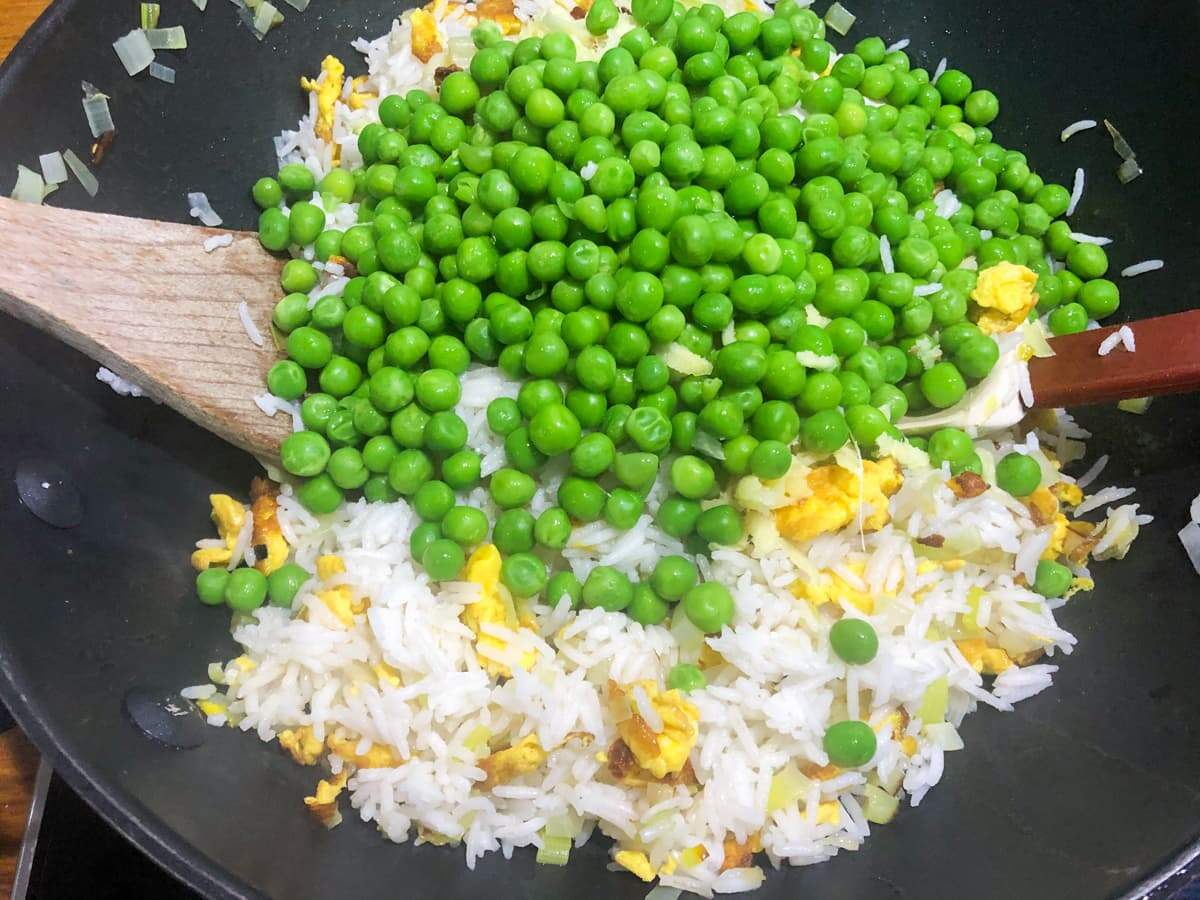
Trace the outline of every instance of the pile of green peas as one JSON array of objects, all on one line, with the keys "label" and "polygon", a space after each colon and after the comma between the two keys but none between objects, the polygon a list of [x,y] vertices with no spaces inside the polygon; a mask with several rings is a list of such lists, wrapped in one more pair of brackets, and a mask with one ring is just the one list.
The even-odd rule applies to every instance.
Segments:
[{"label": "pile of green peas", "polygon": [[[305,429],[284,441],[280,456],[308,510],[330,513],[350,490],[376,501],[407,497],[424,523],[413,535],[413,551],[434,578],[455,578],[468,549],[487,537],[487,517],[458,500],[480,482],[480,459],[456,410],[462,374],[473,362],[496,366],[523,383],[517,399],[497,398],[487,410],[489,428],[504,441],[508,465],[490,477],[489,491],[502,512],[491,531],[505,559],[502,577],[515,594],[600,595],[547,570],[542,558],[563,547],[574,524],[601,520],[628,529],[645,513],[696,552],[742,539],[742,517],[732,505],[711,503],[731,477],[781,478],[795,446],[828,455],[852,439],[868,454],[905,413],[951,406],[998,361],[996,341],[971,322],[969,299],[979,269],[1008,260],[1037,272],[1038,309],[1055,333],[1078,332],[1119,305],[1103,248],[1074,242],[1062,217],[1070,200],[1066,187],[1045,183],[1022,153],[999,145],[988,127],[1000,112],[996,96],[953,68],[936,79],[873,36],[835,60],[822,20],[792,0],[780,0],[770,16],[655,0],[634,0],[632,28],[596,62],[579,60],[575,41],[563,32],[509,42],[491,22],[475,27],[469,68],[446,75],[436,98],[421,90],[385,97],[357,138],[362,167],[334,169],[318,181],[304,165],[292,164],[253,185],[263,246],[274,251],[309,247],[316,260],[348,261],[357,272],[341,292],[307,305],[319,273],[302,257],[286,263],[274,321],[288,352],[267,377],[273,394],[299,400]],[[528,510],[540,468],[553,456],[570,460],[555,506],[536,518]],[[939,433],[928,444],[957,471],[978,466],[969,444]],[[680,376],[661,355],[674,344],[701,359],[709,374]],[[596,0],[585,19],[590,32],[603,35],[621,18],[611,0]],[[614,582],[609,587],[633,609],[663,610],[666,601]],[[329,227],[322,207],[357,202],[359,222],[343,231]],[[962,207],[943,219],[932,199],[941,184],[955,191]],[[664,466],[673,492],[652,511],[645,497]],[[879,241],[888,237],[895,270],[884,272]]]}]

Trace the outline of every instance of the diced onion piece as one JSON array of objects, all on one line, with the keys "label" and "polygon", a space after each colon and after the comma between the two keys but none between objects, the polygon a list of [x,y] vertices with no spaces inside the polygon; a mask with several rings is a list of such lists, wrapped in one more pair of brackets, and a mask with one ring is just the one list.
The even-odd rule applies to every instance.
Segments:
[{"label": "diced onion piece", "polygon": [[550,818],[543,829],[543,834],[547,837],[572,839],[579,834],[583,826],[583,818],[569,809],[561,815]]},{"label": "diced onion piece", "polygon": [[170,84],[174,84],[176,79],[176,70],[170,67],[154,62],[149,66],[149,74],[156,79]]},{"label": "diced onion piece", "polygon": [[255,11],[253,18],[253,27],[260,40],[264,37],[268,31],[282,20],[282,16],[274,6],[267,0],[263,0]]},{"label": "diced onion piece", "polygon": [[840,35],[845,36],[856,21],[856,16],[849,11],[838,2],[834,2],[829,8],[824,16],[824,20],[827,25]]},{"label": "diced onion piece", "polygon": [[18,177],[10,197],[15,200],[40,205],[43,199],[45,183],[41,175],[22,165],[18,165]]},{"label": "diced onion piece", "polygon": [[1200,523],[1191,522],[1178,532],[1178,536],[1185,549],[1192,564],[1197,573],[1200,574]]},{"label": "diced onion piece", "polygon": [[1026,322],[1021,325],[1021,331],[1024,342],[1030,349],[1036,358],[1049,358],[1055,356],[1055,352],[1050,344],[1040,323]]},{"label": "diced onion piece", "polygon": [[113,47],[127,72],[131,76],[135,75],[147,68],[154,58],[154,51],[142,29],[135,29],[112,43]]},{"label": "diced onion piece", "polygon": [[666,349],[662,357],[668,368],[682,375],[697,376],[709,375],[713,369],[712,362],[680,344],[672,342]]},{"label": "diced onion piece", "polygon": [[696,662],[704,645],[705,634],[696,627],[684,613],[683,604],[678,604],[672,617],[670,629],[672,636],[675,640],[681,662]]},{"label": "diced onion piece", "polygon": [[48,184],[56,185],[64,182],[69,178],[61,152],[55,151],[51,153],[40,155],[39,161],[44,181]]},{"label": "diced onion piece", "polygon": [[887,824],[894,818],[899,808],[899,803],[898,799],[880,787],[873,785],[867,785],[865,789],[862,807],[863,813],[868,822],[875,824]]},{"label": "diced onion piece", "polygon": [[553,837],[544,835],[542,839],[542,847],[538,849],[535,859],[538,864],[545,865],[564,866],[568,864],[572,842],[571,838]]},{"label": "diced onion piece", "polygon": [[652,888],[645,897],[645,900],[678,900],[682,892],[681,889],[660,884]]},{"label": "diced onion piece", "polygon": [[725,457],[723,446],[717,438],[705,431],[697,431],[693,444],[694,449],[698,452],[715,459],[723,460]]},{"label": "diced onion piece", "polygon": [[1119,401],[1117,405],[1118,409],[1124,412],[1140,415],[1145,414],[1153,399],[1152,397],[1141,397],[1137,398],[1131,398]]},{"label": "diced onion piece", "polygon": [[927,724],[934,724],[944,721],[948,706],[949,692],[947,678],[943,676],[931,682],[923,693],[920,707],[917,712],[917,717]]},{"label": "diced onion piece", "polygon": [[94,175],[72,150],[68,149],[63,154],[66,164],[88,194],[93,197],[98,193],[99,187],[98,181]]},{"label": "diced onion piece", "polygon": [[925,725],[924,732],[931,742],[946,752],[950,752],[963,749],[965,745],[955,727],[948,721]]},{"label": "diced onion piece", "polygon": [[186,34],[183,26],[173,26],[168,28],[153,28],[145,30],[146,37],[151,48],[155,50],[179,50],[186,49],[187,45]]},{"label": "diced onion piece", "polygon": [[142,2],[140,5],[140,27],[143,29],[153,29],[157,27],[160,15],[160,4],[154,3]]},{"label": "diced onion piece", "polygon": [[93,137],[98,139],[102,134],[115,129],[108,102],[108,98],[103,94],[97,93],[90,96],[85,96],[82,103],[86,118]]},{"label": "diced onion piece", "polygon": [[475,51],[474,41],[468,36],[458,36],[447,39],[447,51],[451,64],[466,68]]},{"label": "diced onion piece", "polygon": [[193,2],[198,9],[203,12],[206,8],[208,0],[193,0]]},{"label": "diced onion piece", "polygon": [[1130,160],[1135,157],[1135,153],[1129,144],[1112,123],[1108,119],[1104,119],[1103,122],[1112,139],[1114,151],[1124,160]]},{"label": "diced onion piece", "polygon": [[303,12],[309,7],[309,0],[285,0],[287,3],[299,12]]},{"label": "diced onion piece", "polygon": [[1190,503],[1189,514],[1192,521],[1195,522],[1200,523],[1200,493]]},{"label": "diced onion piece", "polygon": [[1140,176],[1144,172],[1133,157],[1124,160],[1118,168],[1116,172],[1119,181],[1123,184],[1127,184]]},{"label": "diced onion piece", "polygon": [[799,799],[807,794],[811,781],[801,773],[794,763],[790,762],[773,775],[770,784],[767,801],[767,811],[768,815],[797,803]]}]

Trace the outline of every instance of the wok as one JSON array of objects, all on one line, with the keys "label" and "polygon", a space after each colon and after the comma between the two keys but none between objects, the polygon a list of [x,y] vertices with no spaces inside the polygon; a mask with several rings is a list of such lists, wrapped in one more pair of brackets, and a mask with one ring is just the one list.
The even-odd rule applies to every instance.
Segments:
[{"label": "wok", "polygon": [[[257,464],[160,406],[117,396],[93,377],[97,364],[14,321],[0,320],[0,550],[0,695],[61,775],[118,829],[177,877],[213,897],[643,897],[645,885],[608,873],[602,841],[590,842],[565,869],[535,867],[532,853],[489,857],[468,873],[460,849],[390,845],[353,817],[330,833],[311,820],[300,802],[314,778],[273,747],[231,729],[209,729],[193,750],[170,749],[131,726],[121,702],[131,688],[171,691],[203,679],[206,663],[233,655],[226,615],[196,603],[187,556],[193,540],[208,533],[206,494],[244,491]],[[1048,691],[1006,715],[982,711],[962,729],[968,750],[950,756],[940,789],[875,833],[864,849],[818,867],[770,874],[762,897],[1088,897],[1166,893],[1200,849],[1199,579],[1174,536],[1200,483],[1200,413],[1194,395],[1158,400],[1140,417],[1105,409],[1080,410],[1081,421],[1095,432],[1091,454],[1112,453],[1105,481],[1138,486],[1137,502],[1157,517],[1122,564],[1100,564],[1098,591],[1069,602],[1060,617],[1081,641]],[[911,37],[910,55],[931,70],[943,54],[1001,97],[1004,107],[995,132],[1005,145],[1024,148],[1046,179],[1068,183],[1077,164],[1089,172],[1077,229],[1113,237],[1116,269],[1146,257],[1165,257],[1166,270],[1125,283],[1122,316],[1158,315],[1194,306],[1200,175],[1196,157],[1200,80],[1193,62],[1200,17],[1195,2],[1047,4],[1031,0],[968,4],[931,0],[921,4],[849,4],[860,17],[851,36]],[[183,222],[188,190],[204,190],[232,228],[254,226],[247,186],[275,165],[270,138],[301,115],[298,75],[315,72],[324,53],[338,52],[356,72],[352,38],[383,33],[402,5],[381,0],[318,1],[258,43],[220,0],[202,14],[182,0],[163,5],[163,24],[185,24],[190,48],[169,60],[179,71],[175,86],[125,77],[109,43],[135,25],[135,5],[96,0],[58,0],[0,70],[0,170],[9,185],[16,166],[54,148],[86,149],[78,82],[90,79],[109,92],[120,135],[100,170],[101,193],[92,201],[72,182],[51,203]],[[82,495],[82,519],[73,528],[55,529],[29,514],[10,485],[20,462],[59,463]],[[1119,161],[1101,130],[1058,143],[1060,128],[1083,117],[1113,119],[1132,143],[1147,174],[1125,187],[1113,175]]]}]

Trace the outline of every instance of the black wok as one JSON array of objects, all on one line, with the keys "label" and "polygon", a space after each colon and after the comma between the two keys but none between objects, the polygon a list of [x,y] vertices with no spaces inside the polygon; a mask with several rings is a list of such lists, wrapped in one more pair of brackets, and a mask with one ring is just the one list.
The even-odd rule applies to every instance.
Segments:
[{"label": "black wok", "polygon": [[[171,750],[130,726],[121,702],[130,688],[175,689],[202,679],[206,662],[232,655],[226,616],[196,603],[187,558],[192,541],[207,532],[207,493],[245,490],[254,462],[150,401],[119,398],[94,379],[95,363],[14,321],[0,317],[0,477],[0,693],[4,701],[62,775],[119,830],[179,878],[214,897],[643,897],[645,885],[604,872],[605,850],[592,842],[563,870],[540,867],[523,851],[510,864],[493,855],[468,873],[460,849],[390,845],[356,820],[328,833],[306,815],[300,801],[313,778],[273,747],[230,729],[210,729],[196,749]],[[1138,486],[1137,500],[1156,517],[1123,564],[1100,564],[1097,593],[1073,600],[1060,615],[1081,642],[1057,674],[1055,687],[1006,716],[985,711],[965,724],[966,752],[950,755],[942,786],[855,852],[818,867],[771,874],[761,896],[973,898],[1104,896],[1166,892],[1200,848],[1200,604],[1200,584],[1175,536],[1200,485],[1200,413],[1194,396],[1158,400],[1142,418],[1099,408],[1080,412],[1095,434],[1091,452],[1114,454],[1105,480]],[[1004,109],[995,129],[1001,142],[1028,150],[1040,173],[1068,185],[1077,164],[1090,176],[1076,228],[1113,237],[1117,268],[1153,255],[1167,259],[1166,270],[1125,284],[1122,316],[1151,316],[1194,306],[1200,184],[1196,124],[1200,101],[1195,49],[1200,20],[1196,2],[956,3],[874,4],[859,0],[854,36],[911,37],[914,58],[930,69],[945,55],[999,95]],[[254,225],[247,185],[274,165],[270,136],[295,122],[303,108],[296,80],[333,51],[356,67],[350,39],[383,33],[402,5],[381,0],[317,0],[260,44],[240,25],[230,4],[213,0],[203,15],[185,0],[163,3],[163,24],[185,24],[191,47],[171,60],[179,68],[176,86],[125,77],[109,43],[135,25],[136,5],[105,0],[58,0],[0,70],[0,168],[7,189],[17,165],[55,148],[87,149],[78,84],[86,78],[109,91],[119,132],[94,201],[69,184],[50,201],[54,204],[183,221],[188,190],[204,190],[233,227]],[[82,492],[83,520],[74,528],[52,529],[23,508],[12,485],[19,462],[58,460]],[[1147,174],[1125,187],[1113,175],[1119,161],[1101,131],[1059,145],[1060,128],[1084,117],[1114,119],[1135,147]]]}]

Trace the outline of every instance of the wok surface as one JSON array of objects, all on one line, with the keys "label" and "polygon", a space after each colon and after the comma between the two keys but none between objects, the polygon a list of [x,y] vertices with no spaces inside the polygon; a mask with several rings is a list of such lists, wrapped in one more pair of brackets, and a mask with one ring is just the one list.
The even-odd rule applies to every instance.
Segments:
[{"label": "wok surface", "polygon": [[[0,319],[0,567],[0,695],[62,774],[116,826],[180,877],[212,896],[329,897],[466,896],[642,898],[647,887],[627,876],[608,875],[602,841],[588,843],[565,869],[534,866],[532,852],[488,857],[468,873],[460,849],[390,845],[353,817],[331,833],[312,822],[299,801],[316,779],[272,746],[230,729],[209,729],[200,748],[172,751],[131,727],[120,704],[129,688],[174,689],[203,680],[206,663],[234,655],[226,615],[196,603],[187,552],[209,530],[206,495],[217,490],[243,494],[257,467],[252,460],[150,401],[120,398],[94,379],[95,363],[10,319]],[[817,867],[771,874],[760,896],[989,898],[1118,895],[1143,890],[1190,853],[1200,834],[1200,683],[1196,676],[1200,584],[1175,536],[1200,485],[1200,407],[1187,396],[1156,401],[1144,417],[1091,408],[1079,416],[1094,433],[1090,455],[1114,454],[1102,482],[1137,485],[1136,501],[1156,516],[1124,562],[1097,565],[1099,590],[1068,603],[1059,620],[1080,639],[1049,690],[1006,715],[983,711],[962,728],[967,750],[949,756],[943,782],[921,805],[876,831],[863,849]],[[850,36],[911,37],[910,56],[931,70],[943,54],[1002,98],[997,138],[1025,151],[1045,178],[1069,184],[1077,164],[1089,172],[1076,230],[1112,236],[1114,270],[1147,257],[1165,257],[1166,270],[1123,283],[1123,318],[1153,315],[1194,307],[1200,177],[1196,156],[1200,81],[1192,62],[1200,18],[1195,2],[1045,4],[1031,0],[966,5],[934,0],[919,6],[848,4],[861,17]],[[175,86],[125,75],[109,43],[135,25],[133,5],[102,0],[58,0],[0,71],[0,169],[7,190],[19,161],[35,168],[38,153],[87,146],[78,83],[87,78],[110,94],[119,137],[100,169],[101,192],[93,201],[72,181],[50,203],[184,222],[187,190],[204,190],[230,227],[254,227],[248,185],[275,165],[270,137],[297,120],[304,107],[296,81],[331,51],[361,72],[349,40],[383,33],[402,6],[380,0],[318,1],[258,43],[238,22],[232,6],[213,0],[204,15],[183,0],[164,6],[162,24],[187,27],[189,50],[160,54],[179,70]],[[82,524],[60,531],[36,519],[18,502],[13,473],[25,461],[55,460],[70,472],[84,499]],[[1119,161],[1102,131],[1087,132],[1060,146],[1057,133],[1073,120],[1108,116],[1135,147],[1146,175],[1125,187],[1113,175]]]}]

